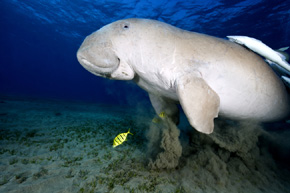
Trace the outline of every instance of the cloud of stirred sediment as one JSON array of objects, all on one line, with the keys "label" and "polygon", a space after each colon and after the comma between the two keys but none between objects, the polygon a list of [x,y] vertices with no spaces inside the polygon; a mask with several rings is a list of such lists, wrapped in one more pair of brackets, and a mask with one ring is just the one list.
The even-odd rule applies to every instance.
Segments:
[{"label": "cloud of stirred sediment", "polygon": [[148,144],[148,154],[151,158],[149,162],[149,166],[153,169],[169,169],[177,167],[179,163],[179,159],[182,154],[182,147],[180,143],[179,138],[180,132],[176,125],[170,120],[168,118],[164,118],[158,123],[152,123],[149,130],[147,134]]}]

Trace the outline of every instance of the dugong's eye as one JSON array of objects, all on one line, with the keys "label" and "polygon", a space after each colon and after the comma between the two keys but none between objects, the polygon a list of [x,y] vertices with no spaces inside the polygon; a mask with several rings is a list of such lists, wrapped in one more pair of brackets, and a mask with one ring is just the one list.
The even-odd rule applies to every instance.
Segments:
[{"label": "dugong's eye", "polygon": [[124,23],[122,27],[124,28],[122,29],[129,29],[129,25],[130,26],[128,23]]}]

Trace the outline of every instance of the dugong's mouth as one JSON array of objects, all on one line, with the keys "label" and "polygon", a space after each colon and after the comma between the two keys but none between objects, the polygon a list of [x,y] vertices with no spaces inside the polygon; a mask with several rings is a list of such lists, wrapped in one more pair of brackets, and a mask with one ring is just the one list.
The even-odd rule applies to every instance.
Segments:
[{"label": "dugong's mouth", "polygon": [[77,54],[77,58],[80,64],[87,70],[95,75],[107,78],[110,78],[110,76],[118,67],[120,63],[120,59],[117,57],[106,58],[102,57],[96,57],[91,55],[87,55],[79,51]]},{"label": "dugong's mouth", "polygon": [[87,70],[95,75],[107,78],[110,78],[112,73],[118,68],[120,61],[118,58],[118,64],[116,64],[113,66],[101,66],[101,67],[94,64],[87,60],[87,59],[84,58],[79,60],[80,64]]}]

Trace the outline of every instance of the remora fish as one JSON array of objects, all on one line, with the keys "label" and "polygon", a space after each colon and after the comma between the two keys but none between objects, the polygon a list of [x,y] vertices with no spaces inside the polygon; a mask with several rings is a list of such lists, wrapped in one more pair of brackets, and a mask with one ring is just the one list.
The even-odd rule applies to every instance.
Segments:
[{"label": "remora fish", "polygon": [[249,37],[245,36],[227,36],[227,38],[231,41],[245,46],[251,50],[255,52],[269,60],[277,64],[286,70],[287,70],[288,74],[290,74],[290,64],[285,60],[285,56],[284,56],[280,53],[275,51],[266,45],[261,41],[254,38]]},{"label": "remora fish", "polygon": [[164,118],[166,116],[165,112],[161,112],[159,115],[160,118]]},{"label": "remora fish", "polygon": [[277,50],[274,51],[276,51],[283,55],[284,57],[285,55],[285,59],[288,63],[289,61],[289,54],[286,52],[285,51],[289,49],[289,46],[285,47],[284,47]]},{"label": "remora fish", "polygon": [[290,88],[290,78],[285,76],[282,76],[282,79],[289,88]]},{"label": "remora fish", "polygon": [[[279,65],[267,59],[266,60],[266,61],[274,70],[279,76],[283,79],[282,77],[286,75],[290,75],[290,74],[287,70],[283,68]],[[285,52],[289,47],[283,47],[285,48],[281,48],[277,50],[274,51],[276,51],[283,55],[284,56],[286,61],[289,62],[289,54]],[[288,87],[290,86],[286,84]]]},{"label": "remora fish", "polygon": [[121,133],[115,137],[114,141],[113,142],[113,148],[114,148],[119,145],[120,145],[125,141],[126,141],[128,133],[129,134],[133,135],[134,134],[130,133],[130,127],[127,133]]}]

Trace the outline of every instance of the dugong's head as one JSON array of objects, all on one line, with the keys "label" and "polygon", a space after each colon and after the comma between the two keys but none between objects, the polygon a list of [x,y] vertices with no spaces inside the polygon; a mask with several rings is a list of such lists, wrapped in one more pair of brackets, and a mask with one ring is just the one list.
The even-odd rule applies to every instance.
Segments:
[{"label": "dugong's head", "polygon": [[168,37],[173,36],[174,32],[179,29],[161,22],[152,20],[131,18],[133,19],[125,19],[114,22],[105,26],[88,36],[86,38],[77,52],[77,58],[83,67],[95,75],[113,79],[124,80],[129,80],[133,79],[137,71],[142,67],[141,71],[147,70],[152,68],[147,64],[156,64],[165,58],[169,58],[170,54],[174,49],[168,40],[169,39],[176,39],[176,37]]},{"label": "dugong's head", "polygon": [[128,56],[131,52],[133,41],[134,41],[131,37],[133,32],[130,30],[132,23],[137,22],[133,19],[129,19],[125,20],[121,20],[107,25],[103,27],[97,31],[86,37],[86,38],[79,49],[77,53],[77,58],[81,65],[86,69],[95,75],[113,79],[126,80],[130,80],[134,78],[134,72],[131,66],[128,61]]}]

